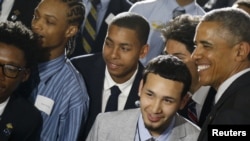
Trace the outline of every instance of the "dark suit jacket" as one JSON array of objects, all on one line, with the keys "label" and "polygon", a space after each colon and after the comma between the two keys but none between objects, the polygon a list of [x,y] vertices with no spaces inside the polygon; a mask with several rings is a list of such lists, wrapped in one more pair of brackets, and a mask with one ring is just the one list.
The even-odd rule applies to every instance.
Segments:
[{"label": "dark suit jacket", "polygon": [[10,21],[20,21],[28,27],[30,28],[31,26],[31,22],[33,17],[34,11],[34,10],[40,1],[41,0],[14,0],[14,3],[9,15],[7,19]]},{"label": "dark suit jacket", "polygon": [[[42,127],[42,117],[39,110],[35,108],[33,104],[30,103],[26,100],[22,98],[14,96],[12,96],[7,104],[5,109],[1,117],[0,124],[0,140],[3,141],[39,141],[40,139],[40,135]],[[14,128],[7,128],[8,124],[12,126]]]},{"label": "dark suit jacket", "polygon": [[[89,113],[88,118],[86,122],[86,125],[82,126],[82,127],[79,140],[83,141],[86,139],[87,135],[93,124],[97,115],[101,112],[102,102],[102,92],[104,84],[105,70],[106,66],[102,56],[102,53],[95,53],[97,54],[86,55],[76,57],[71,59],[71,60],[73,64],[76,68],[83,76],[84,79],[86,83],[87,90],[90,98]],[[137,108],[135,104],[136,101],[139,100],[138,91],[140,81],[142,77],[142,73],[144,68],[142,64],[140,63],[139,62],[139,67],[134,81],[124,108],[125,109]],[[83,126],[85,131],[83,132]]]},{"label": "dark suit jacket", "polygon": [[[92,51],[91,53],[101,52],[102,50],[103,45],[104,41],[107,31],[108,26],[105,20],[111,13],[114,15],[116,15],[122,12],[127,11],[128,11],[131,6],[131,3],[126,0],[110,0],[110,2],[108,6],[108,8],[103,19],[101,26],[99,31],[92,49]],[[86,54],[86,53],[83,48],[82,41],[82,36],[79,34],[78,33],[76,40],[77,41],[76,43],[75,50],[72,55],[69,56],[72,57],[80,55]]]},{"label": "dark suit jacket", "polygon": [[198,139],[198,141],[207,141],[208,139],[208,134],[212,135],[211,134],[207,129],[208,125],[240,125],[246,124],[250,125],[250,109],[249,111],[250,103],[250,72],[247,72],[238,78],[229,86],[215,105],[205,121]]}]

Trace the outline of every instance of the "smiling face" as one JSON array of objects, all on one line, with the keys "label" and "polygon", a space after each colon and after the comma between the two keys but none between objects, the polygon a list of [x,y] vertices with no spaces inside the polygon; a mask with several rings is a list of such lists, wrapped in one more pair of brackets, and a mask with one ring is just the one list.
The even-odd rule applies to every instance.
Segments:
[{"label": "smiling face", "polygon": [[107,67],[108,70],[113,80],[118,83],[122,83],[126,81],[131,78],[137,68],[138,63],[139,59],[140,58],[144,57],[146,55],[148,46],[146,45],[141,45],[135,30],[130,29],[113,25],[111,25],[108,30],[104,43],[103,50],[103,57],[106,63]]},{"label": "smiling face", "polygon": [[194,40],[196,45],[197,46],[192,55],[193,58],[198,66],[198,70],[200,79],[200,82],[204,85],[210,85],[217,89],[221,83],[225,81],[228,78],[237,72],[239,67],[239,63],[236,58],[239,53],[239,49],[238,44],[233,44],[230,39],[230,34],[220,29],[219,23],[215,22],[201,22],[198,26],[196,32]]},{"label": "smiling face", "polygon": [[173,39],[168,39],[170,40],[167,40],[165,48],[165,52],[166,54],[170,54],[175,56],[182,60],[187,66],[190,71],[190,72],[192,76],[192,82],[190,90],[191,93],[194,93],[200,86],[199,81],[198,83],[199,76],[197,70],[197,66],[196,66],[194,61],[191,57],[191,54],[187,49],[186,45],[178,41]]},{"label": "smiling face", "polygon": [[181,98],[181,94],[183,89],[183,83],[164,78],[158,75],[151,73],[149,73],[147,77],[146,81],[144,84],[141,82],[139,90],[140,98],[140,106],[144,123],[146,127],[150,132],[153,136],[159,136],[169,125],[172,119],[175,115],[177,111],[183,107],[184,107],[185,103]]},{"label": "smiling face", "polygon": [[[2,69],[3,66],[1,66],[0,69],[0,103],[1,103],[7,99],[19,85],[22,82],[28,79],[29,75],[28,71],[20,71],[18,74],[16,78],[9,78],[4,75]],[[25,67],[26,63],[24,56],[24,53],[19,49],[11,45],[0,42],[0,63],[1,65],[6,64],[15,66],[20,67]]]}]

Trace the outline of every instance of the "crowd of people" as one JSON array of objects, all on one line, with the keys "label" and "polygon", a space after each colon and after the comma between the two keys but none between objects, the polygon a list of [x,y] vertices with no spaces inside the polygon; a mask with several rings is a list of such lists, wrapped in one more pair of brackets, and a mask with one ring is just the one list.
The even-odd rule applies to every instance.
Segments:
[{"label": "crowd of people", "polygon": [[208,141],[211,133],[210,128],[217,125],[227,125],[233,130],[235,125],[250,125],[249,97],[250,85],[250,33],[248,29],[250,24],[250,0],[230,0],[226,1],[212,0],[55,0],[32,0],[24,2],[20,0],[0,0],[0,121],[0,141],[127,141],[173,141],[177,140],[190,141]]}]

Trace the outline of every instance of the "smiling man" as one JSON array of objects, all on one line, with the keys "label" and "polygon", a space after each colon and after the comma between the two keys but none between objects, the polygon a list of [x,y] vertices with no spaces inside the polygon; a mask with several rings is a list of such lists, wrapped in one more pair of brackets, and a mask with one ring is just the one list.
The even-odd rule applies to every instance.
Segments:
[{"label": "smiling man", "polygon": [[[79,71],[83,76],[86,82],[87,88],[90,98],[90,105],[89,116],[87,121],[87,125],[84,126],[84,131],[83,136],[81,140],[85,140],[88,133],[98,113],[109,111],[111,107],[113,111],[114,110],[121,110],[125,109],[136,108],[135,102],[139,99],[138,95],[138,87],[142,76],[143,66],[139,61],[139,59],[144,57],[148,51],[148,47],[147,42],[149,31],[149,24],[143,17],[136,14],[127,12],[123,12],[115,16],[112,20],[108,27],[108,29],[103,46],[103,50],[102,53],[87,55],[79,56],[71,59],[72,62]],[[112,105],[108,104],[113,86],[117,86],[120,90],[116,105]]]},{"label": "smiling man", "polygon": [[[250,50],[250,31],[249,33],[250,18],[248,14],[242,10],[233,8],[224,8],[222,9],[214,10],[206,14],[202,19],[198,25],[194,39],[196,46],[192,56],[198,66],[199,80],[202,85],[209,85],[215,88],[217,91],[215,98],[215,104],[204,124],[198,140],[201,141],[208,141],[208,125],[235,125],[250,124],[250,109],[249,111],[250,103],[249,104],[250,96],[249,94],[250,90],[250,60],[249,56]],[[233,126],[226,126],[232,129],[233,129]]]},{"label": "smiling man", "polygon": [[185,97],[190,86],[191,82],[191,75],[188,69],[184,63],[176,57],[169,55],[161,55],[151,60],[144,70],[143,77],[139,87],[140,104],[140,108],[114,112],[99,114],[88,136],[87,141],[155,141],[153,140],[162,141],[175,141],[179,140],[186,141],[196,141],[200,132],[199,127],[177,114],[177,111],[185,106],[186,102]]}]

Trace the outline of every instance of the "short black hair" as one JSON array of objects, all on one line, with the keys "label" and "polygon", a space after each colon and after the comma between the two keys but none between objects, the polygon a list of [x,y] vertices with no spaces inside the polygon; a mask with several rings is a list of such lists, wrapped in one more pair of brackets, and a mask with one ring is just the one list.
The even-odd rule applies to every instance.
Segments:
[{"label": "short black hair", "polygon": [[183,98],[187,93],[190,88],[192,78],[189,70],[183,61],[182,61],[178,58],[172,55],[160,55],[149,61],[149,62],[145,68],[143,74],[143,83],[146,83],[148,74],[151,73],[156,74],[166,79],[171,79],[169,80],[177,81],[183,83],[183,88],[181,96]]},{"label": "short black hair", "polygon": [[7,22],[0,22],[0,42],[7,44],[12,45],[21,50],[24,54],[26,62],[26,67],[29,68],[33,67],[37,62],[37,52],[38,48],[37,44],[37,40],[34,35],[32,31],[19,21],[15,22],[9,21],[5,21]]},{"label": "short black hair", "polygon": [[138,35],[138,39],[140,40],[141,44],[141,45],[145,45],[147,42],[149,34],[150,28],[150,26],[147,20],[142,16],[138,14],[131,12],[122,12],[114,17],[110,23],[109,26],[110,28],[110,25],[115,25],[120,27],[124,27],[130,29],[135,30]]},{"label": "short black hair", "polygon": [[161,30],[163,39],[166,43],[168,41],[166,40],[172,39],[182,43],[185,45],[187,50],[192,54],[195,48],[194,45],[195,45],[193,40],[194,38],[196,27],[198,24],[201,17],[202,16],[194,16],[187,14],[183,14],[173,19],[163,26]]}]

